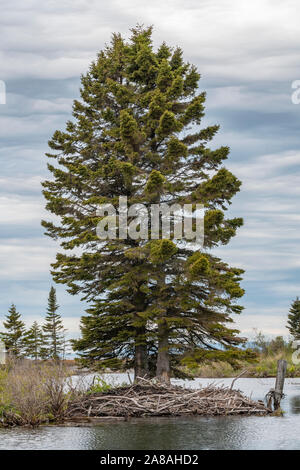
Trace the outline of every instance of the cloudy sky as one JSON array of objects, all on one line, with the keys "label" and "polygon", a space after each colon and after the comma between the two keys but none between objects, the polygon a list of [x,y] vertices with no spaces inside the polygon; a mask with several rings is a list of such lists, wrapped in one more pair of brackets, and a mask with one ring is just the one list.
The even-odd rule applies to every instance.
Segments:
[{"label": "cloudy sky", "polygon": [[[120,32],[127,36],[129,28],[138,23],[153,24],[155,46],[165,40],[169,45],[182,47],[186,60],[196,64],[202,76],[200,88],[207,91],[207,105],[204,125],[218,123],[222,127],[213,145],[230,145],[231,156],[227,166],[243,181],[242,191],[234,200],[230,213],[244,217],[245,224],[231,244],[217,251],[226,260],[246,270],[243,286],[247,291],[244,299],[245,311],[236,322],[244,334],[251,335],[255,327],[269,335],[288,334],[284,324],[291,300],[300,294],[300,255],[299,251],[300,223],[300,106],[292,103],[292,82],[300,78],[300,38],[299,27],[300,5],[299,1],[257,0],[150,0],[50,0],[43,2],[36,0],[0,0],[1,16],[0,80],[6,84],[6,104],[0,104],[0,237],[0,312],[2,320],[11,302],[15,303],[28,324],[44,315],[50,283],[49,268],[58,247],[53,240],[46,238],[40,225],[40,219],[46,216],[39,182],[47,176],[45,152],[48,140],[55,129],[62,129],[71,112],[72,100],[78,97],[80,74],[85,73],[89,64],[109,40],[112,32]],[[58,285],[58,298],[65,324],[73,336],[77,334],[80,315],[85,311],[80,299],[70,296]]]}]

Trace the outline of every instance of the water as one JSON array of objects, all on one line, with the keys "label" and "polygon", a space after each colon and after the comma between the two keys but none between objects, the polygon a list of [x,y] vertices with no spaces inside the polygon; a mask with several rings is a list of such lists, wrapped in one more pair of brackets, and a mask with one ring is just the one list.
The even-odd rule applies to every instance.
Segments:
[{"label": "water", "polygon": [[[281,417],[268,416],[262,417],[248,416],[250,417],[236,416],[218,417],[164,418],[136,419],[125,422],[106,423],[93,427],[42,427],[35,430],[21,429],[0,430],[0,449],[42,449],[129,450],[135,449],[146,450],[181,450],[188,449],[195,450],[218,449],[300,449],[300,379],[287,379],[285,385],[285,397],[282,402],[282,408],[286,413]],[[253,379],[241,378],[235,383],[235,387],[254,399],[263,399],[264,395],[274,386],[274,379]],[[213,382],[213,379],[197,379],[193,381],[185,381],[175,380],[174,383],[194,388]],[[124,374],[107,376],[108,381],[115,383],[128,381],[128,376]],[[231,385],[231,379],[216,379],[213,383]]]}]

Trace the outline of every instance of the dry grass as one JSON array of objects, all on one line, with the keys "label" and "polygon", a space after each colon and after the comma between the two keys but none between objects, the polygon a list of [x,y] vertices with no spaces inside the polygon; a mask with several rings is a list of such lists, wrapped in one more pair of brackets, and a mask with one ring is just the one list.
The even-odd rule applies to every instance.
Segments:
[{"label": "dry grass", "polygon": [[258,357],[257,363],[251,364],[245,361],[239,361],[233,366],[227,362],[219,361],[208,361],[191,368],[187,367],[182,368],[184,372],[193,377],[212,378],[228,378],[237,376],[243,370],[247,369],[247,373],[243,377],[263,378],[276,376],[277,368],[277,362],[279,359],[283,359],[287,360],[288,366],[286,376],[289,377],[300,377],[300,365],[293,365],[291,355],[284,352],[280,352],[275,354],[260,354]]},{"label": "dry grass", "polygon": [[77,391],[73,386],[67,387],[66,385],[69,375],[68,369],[61,364],[56,363],[38,364],[28,361],[19,361],[10,364],[1,372],[0,383],[0,423],[3,425],[21,425],[36,426],[40,424],[53,421],[57,422],[63,420],[69,400],[76,396]]}]

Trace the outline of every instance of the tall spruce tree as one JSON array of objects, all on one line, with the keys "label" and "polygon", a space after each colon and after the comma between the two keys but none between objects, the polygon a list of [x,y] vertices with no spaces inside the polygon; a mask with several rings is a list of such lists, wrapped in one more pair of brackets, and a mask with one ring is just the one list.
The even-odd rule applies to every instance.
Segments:
[{"label": "tall spruce tree", "polygon": [[[200,123],[204,114],[205,92],[198,92],[199,74],[194,66],[184,62],[180,48],[172,49],[164,43],[155,51],[152,44],[152,28],[138,27],[132,29],[130,40],[126,41],[118,34],[114,34],[110,45],[103,49],[82,78],[81,99],[73,102],[73,121],[68,122],[64,131],[56,131],[49,143],[52,152],[46,155],[58,164],[48,164],[53,180],[43,182],[47,209],[60,218],[60,225],[47,220],[42,223],[50,237],[61,240],[61,248],[72,251],[58,253],[52,272],[55,282],[66,284],[72,294],[82,293],[82,298],[93,303],[81,321],[82,338],[73,342],[74,347],[80,354],[84,364],[95,367],[135,367],[135,377],[143,376],[156,366],[156,375],[165,382],[184,355],[201,356],[203,349],[229,348],[241,342],[236,330],[227,327],[233,313],[240,313],[243,308],[235,303],[244,294],[239,285],[242,270],[231,267],[209,252],[216,246],[228,243],[242,224],[242,218],[225,218],[225,212],[233,197],[240,189],[240,181],[222,165],[230,153],[228,146],[212,150],[207,146],[218,130],[218,125],[200,129]],[[204,204],[206,209],[205,222],[205,246],[201,248],[175,239],[137,240],[119,236],[114,240],[99,240],[95,228],[102,218],[97,215],[97,205],[110,203],[117,207],[119,196],[127,196],[129,205],[142,202],[149,210],[152,203]]]},{"label": "tall spruce tree", "polygon": [[47,357],[55,360],[59,360],[63,354],[64,350],[64,344],[65,340],[64,335],[65,332],[60,314],[57,311],[59,307],[56,297],[56,289],[52,286],[49,293],[48,302],[47,312],[43,328],[47,353]]},{"label": "tall spruce tree", "polygon": [[4,342],[6,350],[8,354],[16,358],[22,357],[24,353],[24,341],[25,325],[21,319],[21,315],[17,312],[15,304],[12,304],[6,316],[6,321],[3,321],[3,325],[6,330],[7,331],[1,334],[1,338]]},{"label": "tall spruce tree", "polygon": [[300,301],[298,296],[294,302],[293,302],[289,311],[287,325],[288,330],[295,340],[299,340],[300,338]]},{"label": "tall spruce tree", "polygon": [[35,321],[30,328],[26,332],[24,336],[24,352],[26,356],[35,360],[43,359],[47,357],[47,352],[46,343],[42,328],[38,325],[39,324]]}]

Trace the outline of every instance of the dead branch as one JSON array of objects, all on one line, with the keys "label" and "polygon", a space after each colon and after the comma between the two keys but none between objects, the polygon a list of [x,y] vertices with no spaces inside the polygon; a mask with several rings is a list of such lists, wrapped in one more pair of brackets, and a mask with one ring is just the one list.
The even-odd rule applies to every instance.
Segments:
[{"label": "dead branch", "polygon": [[232,389],[234,381],[229,389],[223,386],[219,387],[212,385],[197,390],[157,383],[143,378],[141,382],[124,387],[117,387],[105,392],[81,396],[69,404],[66,414],[67,419],[86,417],[126,417],[199,415],[212,416],[236,414],[253,414],[264,415],[270,412],[262,402],[256,402],[245,396],[240,391]]}]

